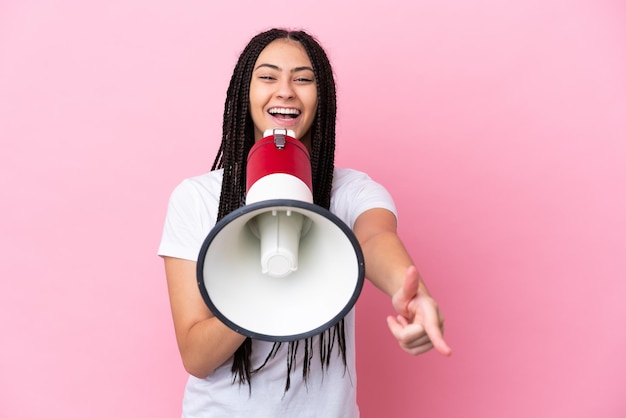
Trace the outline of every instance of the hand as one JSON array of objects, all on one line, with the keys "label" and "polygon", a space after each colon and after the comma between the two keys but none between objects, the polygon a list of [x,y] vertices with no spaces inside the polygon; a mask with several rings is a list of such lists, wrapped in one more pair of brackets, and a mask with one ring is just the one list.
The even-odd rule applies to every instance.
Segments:
[{"label": "hand", "polygon": [[443,338],[443,330],[444,318],[433,298],[426,293],[419,291],[420,278],[416,268],[412,265],[407,271],[403,285],[392,297],[392,303],[397,313],[397,317],[389,316],[387,322],[390,330],[403,349],[414,356],[428,351],[434,347],[440,353],[447,356],[451,355],[452,351]]}]

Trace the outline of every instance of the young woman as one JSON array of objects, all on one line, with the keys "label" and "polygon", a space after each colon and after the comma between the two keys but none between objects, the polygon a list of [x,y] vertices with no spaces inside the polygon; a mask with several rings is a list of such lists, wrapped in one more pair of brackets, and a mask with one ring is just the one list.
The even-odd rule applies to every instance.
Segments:
[{"label": "young woman", "polygon": [[225,326],[206,306],[198,289],[196,274],[196,262],[201,245],[212,227],[220,219],[243,204],[245,197],[245,163],[248,152],[266,129],[289,128],[309,150],[312,165],[314,202],[331,211],[351,227],[361,245],[365,261],[366,277],[379,289],[389,295],[397,316],[387,318],[390,331],[407,353],[418,355],[433,348],[445,355],[452,353],[442,336],[443,318],[436,303],[430,295],[396,232],[396,215],[393,201],[385,189],[362,172],[334,167],[336,101],[333,72],[325,52],[314,38],[304,32],[273,29],[255,36],[244,49],[233,72],[225,104],[222,142],[210,173],[185,180],[175,189],[171,196],[159,254],[164,258],[170,301],[177,341],[184,366],[190,375],[183,402],[183,417],[358,417],[354,352],[354,312],[350,312],[341,322],[313,338],[287,343],[273,343],[249,339]]}]

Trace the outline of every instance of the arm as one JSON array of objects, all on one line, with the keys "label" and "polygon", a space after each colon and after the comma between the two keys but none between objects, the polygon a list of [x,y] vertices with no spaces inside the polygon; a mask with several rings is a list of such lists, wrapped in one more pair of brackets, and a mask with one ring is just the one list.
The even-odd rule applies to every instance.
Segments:
[{"label": "arm", "polygon": [[164,257],[165,267],[168,289],[176,337],[183,364],[188,373],[200,378],[206,377],[232,356],[237,349],[244,341],[246,337],[231,330],[212,314],[204,302],[198,289],[196,277],[196,262],[192,261],[169,257]]},{"label": "arm", "polygon": [[443,317],[435,301],[430,295],[411,258],[397,234],[396,217],[387,209],[370,209],[361,214],[357,219],[354,226],[354,232],[362,248],[365,260],[366,276],[374,285],[392,298],[392,303],[398,315],[387,319],[390,330],[404,350],[414,355],[423,353],[434,347],[443,355],[451,355],[451,349],[442,337]]}]

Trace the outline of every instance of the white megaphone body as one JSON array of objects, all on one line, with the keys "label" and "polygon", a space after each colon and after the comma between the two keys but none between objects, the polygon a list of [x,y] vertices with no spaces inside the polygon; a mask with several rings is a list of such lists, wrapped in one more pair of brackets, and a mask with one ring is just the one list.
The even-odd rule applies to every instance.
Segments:
[{"label": "white megaphone body", "polygon": [[334,214],[313,203],[311,166],[308,152],[303,144],[295,139],[292,131],[277,129],[264,132],[266,136],[255,144],[248,155],[246,204],[222,218],[210,232],[202,245],[197,264],[198,283],[203,299],[215,316],[232,329],[248,337],[269,341],[290,341],[313,336],[336,324],[352,309],[361,291],[364,280],[364,262],[362,252],[357,240],[350,228]]}]

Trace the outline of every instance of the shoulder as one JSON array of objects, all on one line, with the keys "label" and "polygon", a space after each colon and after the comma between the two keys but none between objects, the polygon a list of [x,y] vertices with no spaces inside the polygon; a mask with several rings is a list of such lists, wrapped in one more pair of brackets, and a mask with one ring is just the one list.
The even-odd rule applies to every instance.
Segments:
[{"label": "shoulder", "polygon": [[197,176],[190,177],[185,179],[179,184],[178,188],[188,188],[208,191],[212,191],[216,189],[220,191],[223,177],[223,169],[211,171]]},{"label": "shoulder", "polygon": [[221,186],[223,175],[223,170],[216,170],[200,175],[184,179],[175,187],[170,196],[168,208],[168,217],[177,218],[181,221],[187,222],[194,219],[201,220],[203,224],[207,223],[211,224],[216,217],[221,191]]},{"label": "shoulder", "polygon": [[214,200],[219,198],[223,176],[223,170],[216,170],[204,174],[184,179],[176,186],[172,193],[171,199],[174,200]]},{"label": "shoulder", "polygon": [[333,191],[336,191],[361,185],[367,183],[373,182],[370,176],[364,172],[349,168],[340,168],[336,167],[334,170],[333,179]]},{"label": "shoulder", "polygon": [[376,182],[367,174],[361,171],[345,168],[335,168],[333,180],[333,186],[331,198],[331,211],[338,215],[345,223],[352,227],[359,215],[370,209],[377,208],[382,208],[387,209],[396,215],[396,209],[392,198],[384,186]]}]

